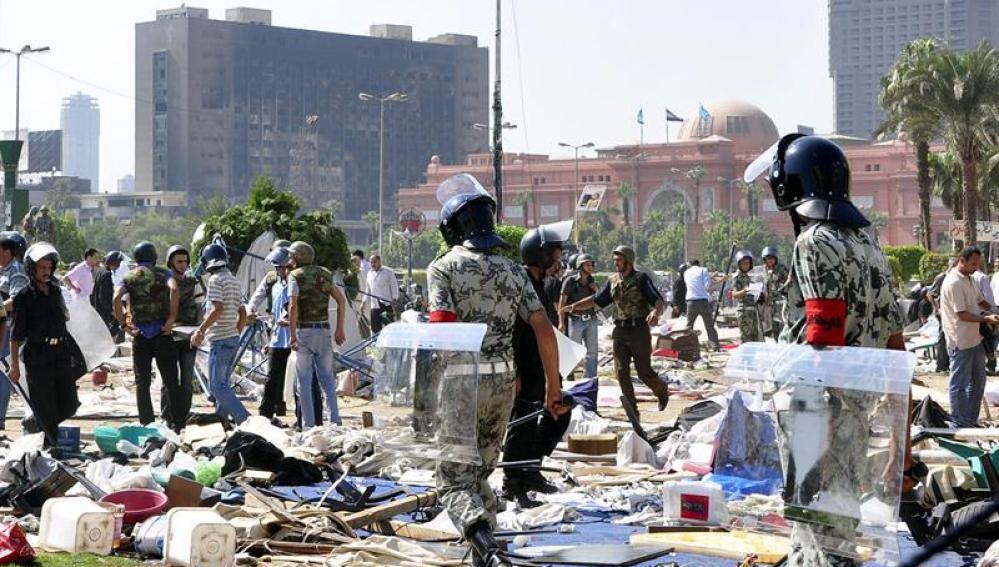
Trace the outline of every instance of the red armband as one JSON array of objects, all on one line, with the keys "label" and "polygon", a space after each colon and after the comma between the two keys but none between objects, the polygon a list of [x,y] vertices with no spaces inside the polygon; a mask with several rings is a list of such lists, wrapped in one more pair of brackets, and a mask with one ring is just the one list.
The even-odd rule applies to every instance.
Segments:
[{"label": "red armband", "polygon": [[447,311],[432,311],[430,314],[430,323],[449,323],[458,322],[457,314],[453,312]]},{"label": "red armband", "polygon": [[832,299],[810,299],[805,301],[806,323],[807,333],[806,340],[809,344],[819,346],[845,346],[846,303],[844,300]]}]

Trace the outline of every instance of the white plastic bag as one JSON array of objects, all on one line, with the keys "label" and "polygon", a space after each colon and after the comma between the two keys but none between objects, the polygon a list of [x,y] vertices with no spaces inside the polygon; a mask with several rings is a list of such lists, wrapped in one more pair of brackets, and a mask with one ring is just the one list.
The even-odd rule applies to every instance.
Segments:
[{"label": "white plastic bag", "polygon": [[96,367],[114,355],[117,350],[106,324],[90,304],[87,297],[78,296],[74,297],[64,288],[63,293],[69,315],[67,329],[78,345],[86,361],[88,370]]},{"label": "white plastic bag", "polygon": [[636,464],[645,464],[659,467],[655,452],[651,445],[640,437],[633,431],[627,431],[618,443],[616,462],[617,467],[626,467]]}]

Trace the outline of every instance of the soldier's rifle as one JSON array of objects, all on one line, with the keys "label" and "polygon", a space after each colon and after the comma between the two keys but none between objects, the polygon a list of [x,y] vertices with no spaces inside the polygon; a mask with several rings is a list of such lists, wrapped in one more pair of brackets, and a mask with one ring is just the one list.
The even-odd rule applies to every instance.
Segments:
[{"label": "soldier's rifle", "polygon": [[725,296],[725,290],[728,280],[728,275],[731,271],[732,264],[737,244],[733,241],[728,258],[725,273],[726,277],[722,282],[719,294],[719,300],[716,305],[714,316],[714,320],[717,321],[722,302]]}]

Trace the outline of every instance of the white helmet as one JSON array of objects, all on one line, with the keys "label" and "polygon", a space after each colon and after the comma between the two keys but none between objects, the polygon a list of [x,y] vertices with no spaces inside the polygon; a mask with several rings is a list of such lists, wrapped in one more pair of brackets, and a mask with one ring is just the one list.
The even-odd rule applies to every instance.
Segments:
[{"label": "white helmet", "polygon": [[51,244],[46,242],[39,242],[30,246],[25,253],[24,262],[26,271],[29,277],[33,277],[35,264],[40,261],[47,258],[53,261],[53,274],[58,265],[60,258],[59,254],[55,247]]}]

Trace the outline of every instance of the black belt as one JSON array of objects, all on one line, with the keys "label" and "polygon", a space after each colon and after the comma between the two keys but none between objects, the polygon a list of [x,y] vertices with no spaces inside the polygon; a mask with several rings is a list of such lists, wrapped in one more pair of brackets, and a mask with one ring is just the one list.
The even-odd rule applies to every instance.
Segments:
[{"label": "black belt", "polygon": [[52,346],[56,346],[62,344],[67,339],[64,337],[41,337],[43,338],[27,341],[31,344],[43,345]]},{"label": "black belt", "polygon": [[641,317],[635,317],[637,318],[619,319],[614,320],[615,326],[620,327],[628,328],[635,327],[640,327],[645,326],[648,324],[646,319]]},{"label": "black belt", "polygon": [[301,329],[329,329],[330,327],[329,322],[313,322],[311,323],[299,323],[298,326]]},{"label": "black belt", "polygon": [[577,319],[583,321],[587,321],[596,316],[596,313],[582,313],[580,314],[570,314],[569,317],[573,319]]}]

